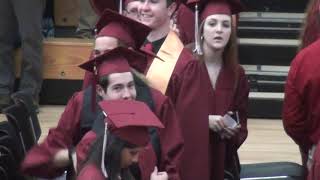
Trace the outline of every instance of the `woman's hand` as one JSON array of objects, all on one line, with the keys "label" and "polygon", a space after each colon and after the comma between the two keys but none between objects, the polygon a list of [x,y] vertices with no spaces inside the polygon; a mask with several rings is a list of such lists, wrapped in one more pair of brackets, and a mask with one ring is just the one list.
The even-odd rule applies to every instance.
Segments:
[{"label": "woman's hand", "polygon": [[168,180],[168,176],[167,172],[158,172],[158,171],[157,167],[155,167],[153,172],[151,173],[150,180]]},{"label": "woman's hand", "polygon": [[220,135],[222,139],[230,139],[235,136],[240,132],[241,125],[239,123],[236,127],[232,128],[225,128]]},{"label": "woman's hand", "polygon": [[218,115],[209,115],[209,128],[213,131],[219,134],[221,134],[224,129],[225,127],[226,129],[226,125],[223,123],[222,119],[222,116]]},{"label": "woman's hand", "polygon": [[236,127],[232,128],[227,127],[223,121],[223,119],[224,117],[217,115],[209,115],[209,128],[213,131],[219,134],[222,139],[230,139],[239,133],[241,126],[239,123]]}]

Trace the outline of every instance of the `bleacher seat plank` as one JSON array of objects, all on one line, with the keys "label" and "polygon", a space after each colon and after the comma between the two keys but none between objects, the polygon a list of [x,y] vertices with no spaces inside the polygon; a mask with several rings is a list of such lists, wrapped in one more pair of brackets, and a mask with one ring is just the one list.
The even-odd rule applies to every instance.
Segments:
[{"label": "bleacher seat plank", "polygon": [[[79,68],[78,65],[86,61],[87,61],[93,46],[93,40],[82,39],[68,38],[53,38],[49,39],[45,39],[43,43],[43,79],[56,79],[61,80],[59,79],[72,80],[79,80],[83,79],[84,71]],[[19,49],[17,53],[16,64],[16,69],[17,75],[19,78],[20,71],[21,57],[21,53]]]}]

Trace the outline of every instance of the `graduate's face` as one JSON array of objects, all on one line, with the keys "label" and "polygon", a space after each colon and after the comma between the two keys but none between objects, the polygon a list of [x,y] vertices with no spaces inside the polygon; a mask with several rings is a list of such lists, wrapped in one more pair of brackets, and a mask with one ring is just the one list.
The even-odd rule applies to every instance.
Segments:
[{"label": "graduate's face", "polygon": [[136,0],[138,1],[133,1],[128,3],[126,6],[124,13],[124,15],[128,17],[137,21],[140,21],[138,12],[138,8],[140,3],[140,1]]},{"label": "graduate's face", "polygon": [[165,27],[163,26],[168,26],[169,28],[170,17],[174,11],[176,6],[173,2],[168,8],[167,5],[167,0],[140,0],[139,8],[138,9],[140,17],[140,21],[144,24],[148,26],[152,29],[159,29]]},{"label": "graduate's face", "polygon": [[231,16],[222,14],[215,14],[207,17],[205,20],[203,28],[203,45],[212,48],[216,50],[219,50],[224,49],[228,42],[230,38],[231,32],[232,23],[231,22]]},{"label": "graduate's face", "polygon": [[121,152],[121,168],[126,168],[133,164],[134,163],[138,163],[139,155],[143,148],[141,147],[137,147],[135,148],[123,148]]},{"label": "graduate's face", "polygon": [[105,100],[117,100],[121,99],[126,100],[132,100],[136,98],[136,90],[132,73],[130,72],[126,72],[122,73],[113,73],[108,76],[108,85],[105,91],[101,87],[97,89],[97,93]]},{"label": "graduate's face", "polygon": [[117,38],[106,36],[102,36],[97,38],[96,38],[95,42],[95,46],[94,49],[96,54],[94,55],[100,55],[107,51],[107,50],[111,50],[119,46],[119,42]]}]

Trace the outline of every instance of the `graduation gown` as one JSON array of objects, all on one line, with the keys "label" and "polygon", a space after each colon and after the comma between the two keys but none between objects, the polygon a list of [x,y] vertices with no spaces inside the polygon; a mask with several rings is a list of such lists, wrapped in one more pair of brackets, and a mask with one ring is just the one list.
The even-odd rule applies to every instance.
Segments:
[{"label": "graduation gown", "polygon": [[54,156],[59,150],[64,149],[68,149],[75,145],[79,142],[81,138],[80,133],[80,123],[84,92],[81,91],[74,94],[68,102],[66,106],[64,111],[61,116],[57,127],[50,129],[48,135],[44,141],[40,144],[33,147],[27,154],[24,160],[21,165],[21,169],[24,174],[26,174],[39,177],[50,178],[56,177],[62,174],[67,168],[58,168],[53,165],[52,161]]},{"label": "graduation gown", "polygon": [[[234,77],[233,72],[226,68],[222,68],[219,74],[216,84],[215,90],[211,87],[210,78],[202,82],[207,84],[203,87],[207,90],[208,98],[208,115],[219,115],[223,116],[229,111],[235,112],[238,111],[239,115],[239,121],[241,125],[240,132],[235,136],[229,140],[222,140],[218,134],[210,130],[209,133],[209,154],[210,162],[209,171],[211,172],[210,179],[223,179],[224,175],[224,169],[234,169],[238,160],[237,150],[245,140],[248,134],[247,127],[248,99],[249,89],[249,85],[243,69],[240,65],[238,68],[238,76],[236,80]],[[205,64],[203,68],[205,72],[206,70]],[[207,78],[209,78],[208,73],[207,74]]]},{"label": "graduation gown", "polygon": [[[159,78],[153,78],[149,79],[148,76],[150,73],[150,71],[159,71],[160,76],[161,80],[165,75],[170,77],[167,83],[167,87],[165,91],[160,90],[156,87],[154,87],[170,98],[174,105],[180,91],[179,87],[180,79],[182,79],[182,73],[187,66],[191,61],[196,61],[192,54],[188,49],[184,48],[182,43],[176,33],[170,32],[166,37],[157,41],[152,43],[153,47],[152,52],[158,55],[161,53],[166,55],[164,56],[158,56],[165,62],[162,62],[158,59],[148,58],[148,62],[147,67],[145,71],[146,78],[151,82],[151,85],[153,81],[156,85],[159,81]],[[177,46],[182,46],[181,51],[177,57],[178,58],[173,58],[175,53],[178,53],[175,51],[180,51],[179,48],[172,47],[172,44],[177,44]],[[165,63],[167,62],[171,65],[172,61],[174,65],[172,71],[168,70],[170,65],[163,65],[160,63]],[[153,64],[156,60],[160,66],[152,69],[150,68]],[[148,48],[147,50],[145,46],[141,48],[145,51],[150,51]],[[168,57],[172,58],[173,59],[168,59]]]},{"label": "graduation gown", "polygon": [[[212,87],[205,64],[200,61],[188,64],[190,65],[185,69],[183,80],[182,78],[180,86],[181,91],[178,97],[176,107],[178,115],[181,120],[181,126],[185,143],[185,148],[182,160],[181,173],[182,179],[187,180],[199,179],[204,180],[219,180],[224,178],[224,168],[233,165],[224,163],[230,160],[225,158],[237,156],[237,150],[247,137],[247,113],[249,86],[243,69],[239,66],[239,72],[237,78],[237,84],[235,87],[235,76],[228,68],[222,68],[217,79],[215,91]],[[224,115],[229,111],[239,111],[241,127],[240,133],[230,140],[222,140],[219,135],[210,130],[209,131],[208,115]]]},{"label": "graduation gown", "polygon": [[[165,127],[164,129],[158,130],[160,140],[161,150],[160,160],[157,164],[157,156],[155,151],[151,143],[148,144],[140,154],[139,159],[139,168],[140,166],[142,180],[149,180],[150,175],[153,171],[155,166],[159,165],[159,171],[167,171],[170,180],[176,180],[180,179],[179,172],[180,162],[183,150],[183,142],[182,135],[179,122],[177,118],[176,113],[172,104],[169,98],[163,95],[158,91],[151,88],[152,97],[154,101],[155,113],[164,125]],[[83,138],[80,142],[76,148],[77,155],[78,167],[81,168],[91,146],[97,135],[94,131],[89,131]]]},{"label": "graduation gown", "polygon": [[102,173],[100,168],[97,167],[97,166],[93,164],[89,164],[85,166],[79,173],[78,177],[75,179],[80,180],[106,180],[109,178],[105,178]]},{"label": "graduation gown", "polygon": [[314,153],[313,159],[313,163],[308,173],[308,175],[307,180],[320,180],[320,144],[319,142]]},{"label": "graduation gown", "polygon": [[320,63],[319,59],[320,55],[320,40],[317,41],[300,51],[291,64],[285,87],[285,95],[282,115],[284,128],[287,133],[300,147],[304,152],[308,152],[313,144],[317,144],[320,139],[320,92],[320,76],[319,71],[320,67]]}]

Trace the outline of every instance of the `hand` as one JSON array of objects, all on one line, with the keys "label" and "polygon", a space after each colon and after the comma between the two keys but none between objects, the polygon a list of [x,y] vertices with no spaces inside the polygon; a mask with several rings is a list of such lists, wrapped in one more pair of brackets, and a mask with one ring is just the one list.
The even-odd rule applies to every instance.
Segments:
[{"label": "hand", "polygon": [[225,128],[221,134],[220,135],[222,139],[230,139],[235,136],[240,132],[241,125],[239,123],[236,127],[232,128]]},{"label": "hand", "polygon": [[209,128],[213,131],[220,134],[221,132],[222,134],[223,129],[227,127],[226,126],[223,122],[222,120],[222,116],[216,115],[209,115]]},{"label": "hand", "polygon": [[167,172],[158,172],[158,171],[157,167],[155,167],[153,172],[151,173],[150,180],[168,180],[168,176]]},{"label": "hand", "polygon": [[68,166],[70,161],[69,158],[68,153],[68,149],[63,149],[59,151],[54,155],[53,162],[53,164],[57,167],[66,167]]}]

